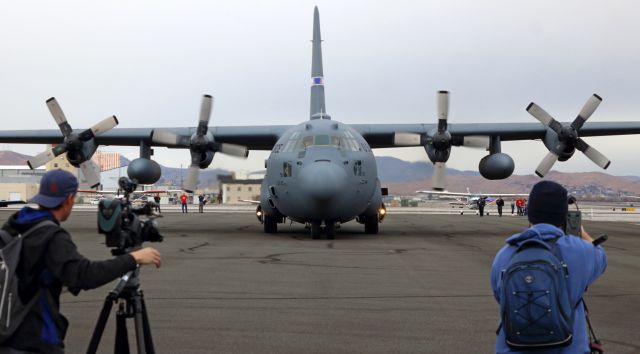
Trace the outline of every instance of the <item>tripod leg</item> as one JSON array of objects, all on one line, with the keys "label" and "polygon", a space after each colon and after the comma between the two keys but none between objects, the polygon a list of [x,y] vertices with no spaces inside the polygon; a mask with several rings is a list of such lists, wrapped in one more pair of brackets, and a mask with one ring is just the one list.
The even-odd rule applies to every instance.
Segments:
[{"label": "tripod leg", "polygon": [[126,310],[123,306],[128,306],[128,304],[120,304],[121,307],[116,315],[116,333],[114,350],[114,354],[130,354],[129,348],[129,344],[127,331],[126,322],[127,315]]},{"label": "tripod leg", "polygon": [[143,323],[143,327],[145,339],[145,343],[147,354],[155,354],[154,346],[151,334],[150,325],[147,311],[146,306],[142,292],[140,292],[140,296],[142,309]]},{"label": "tripod leg", "polygon": [[100,341],[110,313],[113,303],[111,296],[107,296],[94,330],[89,346],[87,350],[87,354],[95,354]]},{"label": "tripod leg", "polygon": [[147,348],[145,332],[144,327],[144,322],[143,309],[141,295],[138,290],[133,296],[133,304],[135,329],[138,351],[139,354],[151,354],[146,351]]}]

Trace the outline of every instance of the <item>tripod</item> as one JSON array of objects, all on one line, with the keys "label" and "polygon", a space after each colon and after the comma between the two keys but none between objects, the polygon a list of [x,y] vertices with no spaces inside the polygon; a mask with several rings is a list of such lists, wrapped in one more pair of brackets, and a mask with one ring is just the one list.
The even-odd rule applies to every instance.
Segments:
[{"label": "tripod", "polygon": [[130,354],[126,322],[126,318],[133,318],[134,320],[138,354],[155,354],[146,308],[139,280],[139,267],[135,270],[131,271],[121,277],[115,288],[107,295],[87,350],[87,354],[95,354],[100,341],[112,307],[114,302],[118,302],[118,309],[116,313],[116,332],[114,354]]}]

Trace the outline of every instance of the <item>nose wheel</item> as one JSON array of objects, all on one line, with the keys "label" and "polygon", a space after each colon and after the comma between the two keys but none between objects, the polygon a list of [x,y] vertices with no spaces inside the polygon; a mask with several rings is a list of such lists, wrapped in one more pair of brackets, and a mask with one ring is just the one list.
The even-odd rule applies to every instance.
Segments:
[{"label": "nose wheel", "polygon": [[[320,239],[323,229],[320,222],[311,222],[310,225],[310,230],[311,238],[315,240]],[[335,239],[336,223],[332,221],[325,221],[324,231],[327,239],[331,240]]]}]

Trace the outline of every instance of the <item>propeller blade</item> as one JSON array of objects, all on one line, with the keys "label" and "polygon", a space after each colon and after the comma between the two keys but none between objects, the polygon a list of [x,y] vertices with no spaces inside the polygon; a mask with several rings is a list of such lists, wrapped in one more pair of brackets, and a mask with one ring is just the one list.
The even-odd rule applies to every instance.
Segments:
[{"label": "propeller blade", "polygon": [[200,169],[198,165],[194,165],[192,164],[189,168],[187,177],[186,181],[183,186],[183,190],[188,191],[186,192],[192,193],[196,188],[198,182],[199,172]]},{"label": "propeller blade", "polygon": [[54,119],[58,125],[60,125],[67,122],[67,120],[62,110],[55,97],[50,97],[46,102],[48,108]]},{"label": "propeller blade", "polygon": [[465,136],[463,139],[463,143],[462,145],[466,147],[471,147],[488,149],[490,146],[490,140],[491,140],[490,136]]},{"label": "propeller blade", "polygon": [[420,134],[410,133],[395,133],[394,136],[393,146],[419,146],[423,145],[422,142],[422,137]]},{"label": "propeller blade", "polygon": [[603,169],[607,169],[611,162],[608,158],[587,143],[583,140],[579,138],[575,145],[576,149],[582,151],[590,160]]},{"label": "propeller blade", "polygon": [[119,123],[115,115],[114,115],[105,119],[91,127],[90,130],[92,131],[93,135],[98,135],[107,131],[117,126]]},{"label": "propeller blade", "polygon": [[540,163],[536,169],[535,173],[540,177],[544,177],[550,170],[554,164],[558,159],[558,155],[550,151]]},{"label": "propeller blade", "polygon": [[579,114],[571,125],[574,129],[579,130],[583,125],[587,121],[597,108],[602,101],[602,98],[596,94],[593,94],[587,101],[581,110]]},{"label": "propeller blade", "polygon": [[542,108],[533,102],[531,102],[526,109],[529,113],[537,119],[544,125],[547,127],[549,127],[557,133],[559,134],[561,129],[562,129],[562,125],[558,122]]},{"label": "propeller blade", "polygon": [[437,101],[438,123],[438,130],[442,132],[443,131],[447,130],[447,124],[449,104],[449,96],[448,98],[449,92],[447,91],[438,91],[437,96]]},{"label": "propeller blade", "polygon": [[27,161],[27,163],[30,169],[34,169],[41,166],[54,159],[56,156],[53,150],[54,149],[49,149],[35,156],[31,159]]},{"label": "propeller blade", "polygon": [[65,137],[69,136],[72,132],[72,128],[68,123],[66,118],[62,110],[55,97],[50,97],[46,102],[48,108],[55,121],[58,125],[60,129]]},{"label": "propeller blade", "polygon": [[100,185],[100,168],[96,163],[91,160],[83,161],[79,166],[84,176],[86,182],[90,188],[94,188]]},{"label": "propeller blade", "polygon": [[224,154],[239,157],[246,158],[248,155],[248,150],[246,147],[238,145],[225,143],[221,143],[220,145],[219,143],[218,151]]},{"label": "propeller blade", "polygon": [[202,99],[200,114],[197,130],[197,135],[202,136],[207,133],[208,125],[210,118],[211,112],[212,110],[213,100],[212,96],[208,95],[204,95]]},{"label": "propeller blade", "polygon": [[446,186],[446,163],[442,162],[435,162],[434,165],[432,180],[432,189],[438,191],[444,191]]},{"label": "propeller blade", "polygon": [[153,142],[169,146],[174,146],[189,147],[189,138],[167,131],[159,129],[153,129],[151,134],[151,138]]}]

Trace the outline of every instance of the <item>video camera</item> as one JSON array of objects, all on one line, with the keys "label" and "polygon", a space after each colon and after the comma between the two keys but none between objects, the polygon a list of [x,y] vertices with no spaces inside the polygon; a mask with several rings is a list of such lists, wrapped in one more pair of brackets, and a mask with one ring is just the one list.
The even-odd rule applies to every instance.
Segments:
[{"label": "video camera", "polygon": [[[142,243],[146,241],[153,242],[161,242],[164,238],[159,232],[155,218],[159,216],[153,213],[153,202],[145,201],[141,206],[137,207],[132,206],[130,199],[130,195],[137,187],[137,183],[125,177],[121,177],[118,182],[119,186],[124,192],[124,199],[112,198],[101,200],[98,206],[98,229],[100,234],[105,234],[105,242],[107,247],[111,247],[114,255],[124,254],[133,249],[140,247]],[[146,217],[142,220],[138,216]]]}]

